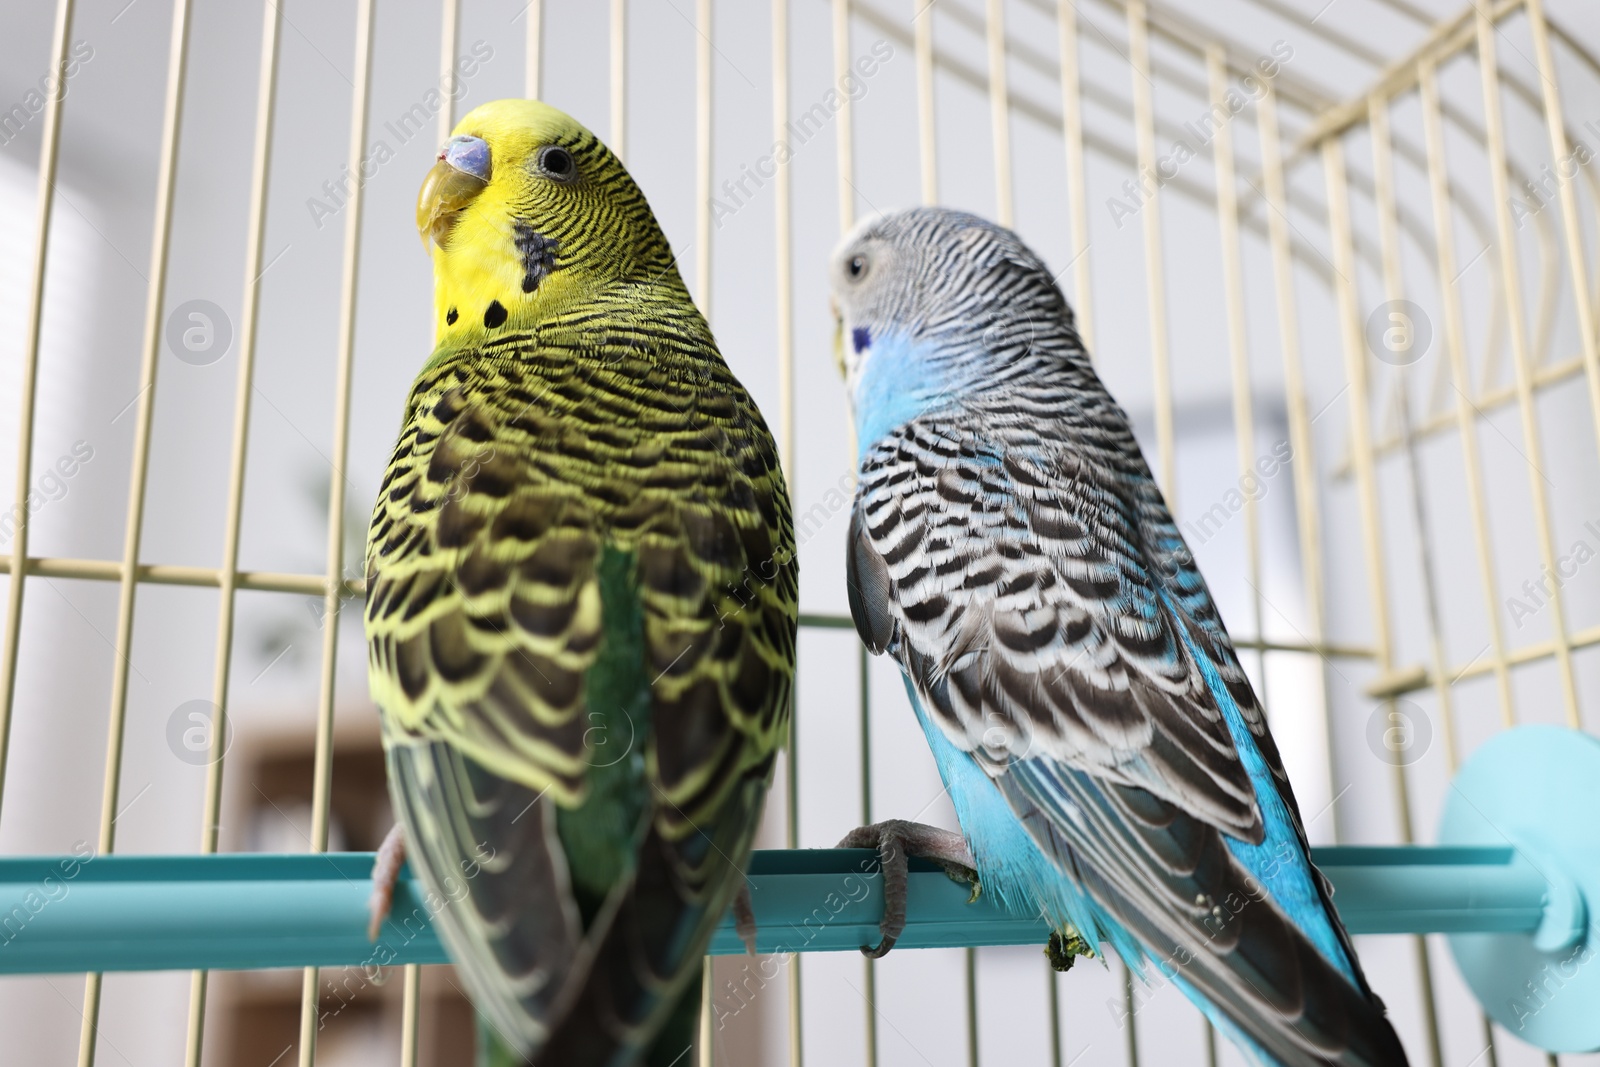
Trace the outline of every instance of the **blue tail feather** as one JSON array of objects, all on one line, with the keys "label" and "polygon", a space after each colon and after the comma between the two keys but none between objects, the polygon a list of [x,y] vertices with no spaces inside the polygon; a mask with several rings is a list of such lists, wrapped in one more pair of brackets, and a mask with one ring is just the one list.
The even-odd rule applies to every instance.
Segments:
[{"label": "blue tail feather", "polygon": [[1357,988],[1362,987],[1314,880],[1315,876],[1285,799],[1279,793],[1273,776],[1238,707],[1211,661],[1198,649],[1186,630],[1182,635],[1226,721],[1236,749],[1253,785],[1267,834],[1259,844],[1224,836],[1231,852],[1327,960]]}]

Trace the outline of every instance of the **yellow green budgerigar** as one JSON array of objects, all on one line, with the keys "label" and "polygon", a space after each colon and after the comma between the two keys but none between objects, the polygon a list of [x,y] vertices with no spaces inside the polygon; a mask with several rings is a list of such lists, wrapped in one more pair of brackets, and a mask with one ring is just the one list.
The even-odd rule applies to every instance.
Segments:
[{"label": "yellow green budgerigar", "polygon": [[[715,925],[737,895],[777,753],[788,737],[794,669],[797,590],[791,510],[772,437],[755,405],[724,363],[645,198],[617,157],[571,117],[535,101],[505,100],[479,106],[459,123],[422,187],[416,220],[434,263],[436,347],[413,386],[372,520],[368,541],[366,626],[371,690],[382,716],[390,789],[412,865],[445,906],[434,920],[488,1030],[521,1058],[551,1066],[687,1063],[700,1004],[700,963]],[[376,874],[380,897],[397,864],[389,849]]]}]

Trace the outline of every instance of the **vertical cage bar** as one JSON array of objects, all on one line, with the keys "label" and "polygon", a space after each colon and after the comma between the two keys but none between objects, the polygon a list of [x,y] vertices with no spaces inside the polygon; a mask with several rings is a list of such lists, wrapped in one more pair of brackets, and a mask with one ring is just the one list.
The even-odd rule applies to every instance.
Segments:
[{"label": "vertical cage bar", "polygon": [[[1600,436],[1600,346],[1590,288],[1574,180],[1565,180],[1558,174],[1558,198],[1585,368],[1591,412],[1596,433]],[[1569,153],[1560,88],[1549,39],[1549,30],[1543,10],[1543,0],[1526,0],[1525,4],[1543,91],[1543,103],[1553,163],[1558,169]]]},{"label": "vertical cage bar", "polygon": [[1066,157],[1071,246],[1073,250],[1074,313],[1078,333],[1085,347],[1092,353],[1094,349],[1090,267],[1088,253],[1090,244],[1081,94],[1081,79],[1076,0],[1058,0],[1057,13],[1064,141]]},{"label": "vertical cage bar", "polygon": [[416,964],[408,964],[403,969],[403,985],[401,1047],[401,1067],[417,1067],[419,1056],[420,991],[421,967]]},{"label": "vertical cage bar", "polygon": [[914,51],[917,86],[920,170],[922,202],[926,205],[936,204],[938,200],[935,99],[934,92],[933,11],[935,0],[912,0],[915,12],[913,19]]},{"label": "vertical cage bar", "polygon": [[[1158,479],[1170,511],[1177,513],[1175,449],[1171,391],[1167,360],[1164,283],[1160,245],[1159,184],[1155,170],[1153,86],[1149,71],[1147,10],[1144,0],[1129,0],[1125,7],[1132,81],[1133,113],[1137,146],[1136,152],[1140,186],[1148,180],[1151,184],[1149,200],[1143,205],[1143,230],[1159,472]],[[1127,1062],[1130,1067],[1139,1067],[1132,973],[1124,967],[1123,1005],[1127,1026]]]},{"label": "vertical cage bar", "polygon": [[[154,227],[142,349],[140,381],[119,596],[117,632],[108,726],[97,854],[109,854],[114,850],[133,633],[139,559],[148,474],[156,379],[163,331],[162,315],[170,247],[171,221],[187,68],[187,42],[190,8],[189,0],[175,0],[173,7],[160,162],[157,180]],[[86,978],[78,1061],[80,1067],[93,1067],[96,1055],[102,975],[90,974]]]},{"label": "vertical cage bar", "polygon": [[[696,292],[701,312],[709,324],[712,312],[713,231],[712,206],[713,126],[712,65],[712,0],[696,0],[696,39]],[[700,1013],[698,1062],[701,1067],[712,1067],[715,1061],[713,1000],[715,993],[713,957],[707,955],[702,961],[702,989]]]},{"label": "vertical cage bar", "polygon": [[[1228,336],[1236,446],[1241,479],[1248,479],[1255,469],[1255,435],[1240,238],[1232,118],[1226,118],[1219,122],[1212,142]],[[1252,591],[1253,628],[1256,636],[1264,642],[1259,520],[1255,493],[1245,493],[1244,508],[1247,575]],[[1224,99],[1227,89],[1226,53],[1220,46],[1212,45],[1205,50],[1211,108],[1229,113]],[[1265,684],[1266,650],[1260,652],[1262,703],[1266,704]]]},{"label": "vertical cage bar", "polygon": [[850,70],[850,30],[851,0],[832,0],[832,32],[834,88],[839,95],[840,107],[835,116],[836,132],[838,207],[841,234],[847,232],[853,227],[855,220],[854,202],[855,198],[853,144],[853,102],[844,90],[845,80]]},{"label": "vertical cage bar", "polygon": [[[1308,644],[1321,644],[1325,626],[1321,524],[1311,422],[1301,358],[1299,328],[1293,276],[1294,269],[1275,90],[1269,79],[1257,106],[1258,133],[1262,159],[1262,178],[1282,362],[1284,373],[1284,401],[1289,426],[1295,493],[1296,519],[1309,621]],[[1328,664],[1324,658],[1319,665],[1323,682],[1323,724],[1327,745],[1330,784],[1338,781],[1328,697]],[[1334,840],[1338,839],[1337,797],[1327,808]]]},{"label": "vertical cage bar", "polygon": [[[1453,706],[1447,672],[1442,626],[1437,607],[1436,587],[1427,548],[1431,542],[1422,493],[1422,477],[1412,432],[1406,366],[1392,374],[1395,402],[1400,416],[1402,445],[1406,456],[1417,533],[1418,561],[1424,596],[1432,674],[1447,760],[1453,770],[1457,750]],[[1387,101],[1377,93],[1368,100],[1368,121],[1373,159],[1373,195],[1378,218],[1381,272],[1386,303],[1394,306],[1405,300],[1397,206],[1394,187],[1392,135]]]},{"label": "vertical cage bar", "polygon": [[542,92],[543,0],[529,0],[525,9],[526,20],[525,69],[525,96],[530,99],[541,99]]},{"label": "vertical cage bar", "polygon": [[443,0],[440,46],[440,86],[441,104],[438,117],[437,141],[441,146],[448,140],[455,125],[455,102],[454,93],[456,78],[455,64],[458,48],[460,17],[459,0]]},{"label": "vertical cage bar", "polygon": [[1055,972],[1047,963],[1047,981],[1048,1011],[1050,1039],[1050,1067],[1063,1067],[1064,1062],[1061,1034],[1062,1023],[1059,999],[1059,991]]},{"label": "vertical cage bar", "polygon": [[[1393,662],[1393,639],[1389,616],[1388,582],[1377,487],[1375,446],[1370,415],[1370,394],[1358,305],[1355,255],[1348,200],[1348,177],[1342,141],[1334,134],[1322,142],[1339,325],[1350,396],[1349,419],[1364,555],[1367,562],[1368,591],[1371,602],[1379,676],[1390,673]],[[1441,1057],[1430,961],[1424,937],[1415,936],[1414,943],[1425,1026],[1433,1067],[1441,1067]],[[1409,844],[1414,840],[1409,801],[1409,787],[1403,764],[1393,762],[1399,830],[1402,843]],[[1392,698],[1384,701],[1392,709]]]},{"label": "vertical cage bar", "polygon": [[1015,225],[1010,139],[1009,104],[1006,64],[1007,51],[1005,33],[1004,0],[987,0],[985,21],[988,65],[988,85],[993,145],[996,188],[996,217],[1001,226],[1010,227]]},{"label": "vertical cage bar", "polygon": [[1419,68],[1419,82],[1435,238],[1435,252],[1444,320],[1444,342],[1456,396],[1454,406],[1463,457],[1478,569],[1490,634],[1490,645],[1503,726],[1515,725],[1515,713],[1504,633],[1496,592],[1497,586],[1474,408],[1469,396],[1472,386],[1466,351],[1466,338],[1460,294],[1455,283],[1458,273],[1442,115],[1434,63],[1425,61]]},{"label": "vertical cage bar", "polygon": [[[275,81],[281,8],[270,0],[263,5],[263,22],[244,285],[227,510],[219,578],[218,625],[215,653],[211,742],[203,802],[200,852],[207,855],[217,850],[222,779],[225,758],[241,522],[259,308],[272,127],[275,103]],[[201,1067],[208,977],[203,970],[191,974],[186,1056],[186,1067]]]},{"label": "vertical cage bar", "polygon": [[[340,309],[328,515],[322,657],[315,749],[310,852],[325,852],[328,839],[339,617],[343,593],[345,492],[349,434],[350,388],[354,352],[361,227],[364,199],[362,186],[355,182],[347,205],[340,290]],[[349,149],[351,173],[357,172],[366,141],[370,81],[373,0],[360,0],[357,11],[354,82],[352,94]],[[303,973],[299,1058],[299,1067],[313,1067],[319,1003],[319,969],[309,966]]]},{"label": "vertical cage bar", "polygon": [[697,0],[696,9],[696,187],[696,290],[702,314],[709,320],[712,306],[712,191],[713,151],[712,0]]},{"label": "vertical cage bar", "polygon": [[964,951],[965,989],[967,1032],[967,1057],[968,1067],[980,1067],[980,1058],[978,1028],[978,1011],[976,961],[976,949],[968,946]]},{"label": "vertical cage bar", "polygon": [[[65,71],[74,0],[58,0],[52,39],[51,61],[58,78],[58,89],[46,96],[44,108],[27,318],[22,364],[16,486],[20,498],[31,479],[33,432],[43,314],[43,294],[58,160],[62,102],[65,97]],[[3,799],[20,639],[22,603],[26,574],[30,510],[25,507],[18,510],[12,550],[4,629],[4,646],[0,656],[0,803]]]},{"label": "vertical cage bar", "polygon": [[701,1005],[698,1040],[699,1047],[697,1060],[700,1067],[714,1067],[714,1039],[712,1003],[715,995],[713,957],[707,954],[702,961],[701,992]]},{"label": "vertical cage bar", "polygon": [[[1422,582],[1435,693],[1448,772],[1455,774],[1457,749],[1453,702],[1447,670],[1442,619],[1438,607],[1437,589],[1428,548],[1432,541],[1424,496],[1422,470],[1413,435],[1405,367],[1400,367],[1394,375],[1395,398],[1400,416],[1402,445],[1406,456],[1417,539],[1419,573]],[[1396,200],[1394,189],[1392,139],[1387,100],[1376,94],[1369,99],[1369,131],[1373,150],[1374,196],[1378,216],[1382,273],[1386,300],[1394,305],[1405,298]],[[1435,1064],[1443,1063],[1426,937],[1416,938],[1417,954],[1426,967],[1421,973],[1424,989],[1429,1045]],[[1488,1029],[1487,1017],[1482,1024]]]},{"label": "vertical cage bar", "polygon": [[792,153],[789,135],[789,89],[788,0],[772,0],[772,62],[773,136],[781,151],[775,152],[778,162],[774,178],[775,272],[776,279],[777,355],[779,384],[779,428],[778,443],[781,461],[791,490],[795,483],[795,407],[793,353],[792,190],[790,164]]},{"label": "vertical cage bar", "polygon": [[[1015,226],[1011,157],[1004,12],[1004,0],[987,0],[985,18],[990,113],[996,190],[996,217],[1001,226]],[[976,963],[976,949],[968,946],[964,951],[964,977],[966,1008],[968,1060],[969,1067],[979,1067],[978,1009]]]},{"label": "vertical cage bar", "polygon": [[[774,140],[781,146],[774,182],[775,258],[779,395],[779,453],[791,492],[795,482],[795,403],[793,347],[792,197],[790,166],[792,155],[789,134],[789,0],[772,0],[772,79]],[[802,961],[798,952],[790,957],[787,1006],[787,1057],[790,1067],[803,1067],[802,998]],[[785,756],[785,847],[799,847],[798,792],[798,736],[791,713],[790,737]],[[792,710],[798,706],[798,678],[792,698]]]},{"label": "vertical cage bar", "polygon": [[1139,1067],[1140,1057],[1136,1026],[1134,999],[1134,980],[1132,971],[1125,962],[1121,967],[1123,983],[1124,1018],[1126,1022],[1125,1043],[1125,1056],[1128,1067]]},{"label": "vertical cage bar", "polygon": [[[1511,211],[1494,23],[1481,9],[1476,13],[1478,46],[1485,113],[1486,144],[1500,246],[1501,286],[1504,294],[1524,446],[1541,560],[1548,574],[1556,574],[1554,538],[1546,492],[1541,442],[1535,413],[1532,368],[1526,346],[1526,324],[1515,226]],[[1552,583],[1549,602],[1552,634],[1567,723],[1575,729],[1581,727],[1563,598],[1558,583]]]},{"label": "vertical cage bar", "polygon": [[1144,0],[1129,0],[1126,6],[1133,93],[1139,186],[1149,183],[1149,194],[1141,209],[1144,246],[1160,486],[1170,509],[1177,513],[1177,483],[1172,391],[1171,387],[1160,211],[1160,181],[1156,161],[1153,90],[1150,72],[1148,40],[1148,11]]},{"label": "vertical cage bar", "polygon": [[[873,823],[870,679],[870,658],[865,646],[857,642],[858,662],[858,706],[860,755],[861,825],[866,826]],[[878,1051],[876,976],[876,960],[863,957],[864,985],[866,1003],[865,1020],[865,1067],[877,1067],[879,1060]]]},{"label": "vertical cage bar", "polygon": [[[1227,116],[1219,122],[1212,142],[1231,374],[1233,417],[1241,485],[1255,474],[1256,450],[1238,210],[1232,118]],[[1260,698],[1263,706],[1270,707],[1267,690],[1267,655],[1263,617],[1260,535],[1256,493],[1244,493],[1244,504],[1247,580],[1251,588],[1252,625],[1256,637],[1263,643],[1258,655]],[[1206,49],[1209,100],[1214,114],[1232,115],[1224,100],[1227,89],[1227,55],[1222,47],[1213,44]],[[1215,1032],[1209,1017],[1204,1020],[1208,1067],[1216,1067]]]},{"label": "vertical cage bar", "polygon": [[609,32],[610,98],[609,146],[619,159],[626,159],[626,133],[627,55],[626,48],[627,26],[627,0],[611,0]]}]

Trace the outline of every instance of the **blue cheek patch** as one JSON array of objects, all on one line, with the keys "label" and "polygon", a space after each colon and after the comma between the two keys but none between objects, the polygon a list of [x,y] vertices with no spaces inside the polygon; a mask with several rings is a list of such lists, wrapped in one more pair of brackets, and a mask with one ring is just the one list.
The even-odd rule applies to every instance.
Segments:
[{"label": "blue cheek patch", "polygon": [[853,351],[858,354],[871,343],[870,333],[867,327],[861,327],[859,326],[852,329],[852,339]]}]

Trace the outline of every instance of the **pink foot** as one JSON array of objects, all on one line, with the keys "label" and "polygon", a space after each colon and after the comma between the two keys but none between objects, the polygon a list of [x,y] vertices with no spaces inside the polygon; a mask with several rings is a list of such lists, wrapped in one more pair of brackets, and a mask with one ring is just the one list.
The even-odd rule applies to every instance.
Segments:
[{"label": "pink foot", "polygon": [[975,868],[975,861],[962,835],[929,825],[900,820],[890,820],[854,829],[838,845],[842,848],[874,848],[878,851],[885,893],[885,912],[880,924],[881,941],[876,947],[862,946],[861,951],[870,958],[880,958],[888,953],[905,929],[908,887],[908,857],[913,856],[938,862],[952,879],[972,886],[971,900],[976,900],[981,888]]},{"label": "pink foot", "polygon": [[402,827],[398,822],[386,836],[377,853],[372,874],[373,887],[369,903],[370,919],[368,929],[369,941],[377,941],[383,923],[389,914],[400,870],[406,860],[406,845]]}]

